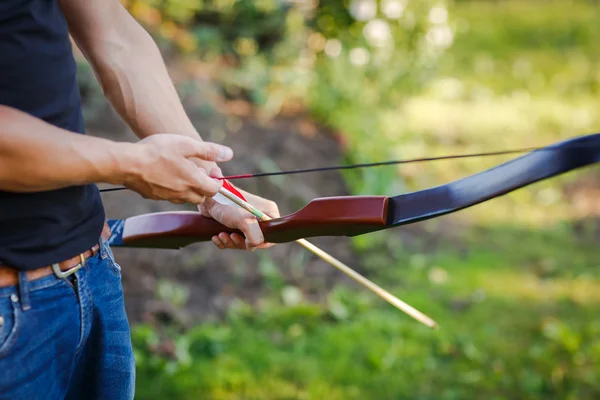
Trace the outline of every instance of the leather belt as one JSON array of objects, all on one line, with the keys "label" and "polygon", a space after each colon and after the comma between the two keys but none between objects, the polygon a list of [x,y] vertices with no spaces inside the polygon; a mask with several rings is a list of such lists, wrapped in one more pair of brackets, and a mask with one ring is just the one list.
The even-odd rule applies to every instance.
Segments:
[{"label": "leather belt", "polygon": [[[98,243],[91,248],[82,253],[64,261],[26,272],[27,281],[35,280],[49,275],[53,273],[60,278],[65,278],[78,270],[84,266],[86,260],[97,254],[100,248],[100,244]],[[8,265],[0,264],[0,288],[16,285],[18,282],[18,274],[19,270]],[[110,228],[105,223],[101,236],[103,240],[107,240],[111,234]]]}]

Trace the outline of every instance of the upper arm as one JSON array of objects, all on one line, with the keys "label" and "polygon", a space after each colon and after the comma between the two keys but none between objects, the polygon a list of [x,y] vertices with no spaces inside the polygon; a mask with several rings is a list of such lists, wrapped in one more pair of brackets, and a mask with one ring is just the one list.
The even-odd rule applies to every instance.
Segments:
[{"label": "upper arm", "polygon": [[137,35],[146,34],[145,30],[139,25],[118,0],[57,0],[68,23],[70,33],[78,46],[89,60],[104,55],[112,55],[116,52],[124,50],[129,40]]}]

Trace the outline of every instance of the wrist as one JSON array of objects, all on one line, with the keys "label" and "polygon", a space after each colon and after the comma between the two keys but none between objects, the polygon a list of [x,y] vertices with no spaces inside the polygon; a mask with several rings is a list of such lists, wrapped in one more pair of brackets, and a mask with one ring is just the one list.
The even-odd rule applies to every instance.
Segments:
[{"label": "wrist", "polygon": [[119,185],[125,185],[135,179],[140,175],[142,169],[140,163],[139,147],[132,143],[122,142],[114,142],[107,153],[111,159],[110,163],[110,167],[106,169],[104,181],[110,184]]}]

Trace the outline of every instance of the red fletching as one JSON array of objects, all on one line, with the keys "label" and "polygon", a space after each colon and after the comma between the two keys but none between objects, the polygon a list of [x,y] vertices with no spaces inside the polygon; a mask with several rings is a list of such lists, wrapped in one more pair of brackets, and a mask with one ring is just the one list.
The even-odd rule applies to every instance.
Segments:
[{"label": "red fletching", "polygon": [[223,188],[227,189],[228,190],[232,193],[234,194],[241,199],[245,201],[247,201],[246,200],[242,193],[229,182],[228,180],[224,179],[223,180]]}]

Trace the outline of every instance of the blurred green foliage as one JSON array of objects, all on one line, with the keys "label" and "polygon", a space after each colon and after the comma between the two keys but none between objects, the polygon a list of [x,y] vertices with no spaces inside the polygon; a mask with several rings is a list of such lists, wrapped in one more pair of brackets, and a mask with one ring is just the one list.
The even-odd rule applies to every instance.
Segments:
[{"label": "blurred green foliage", "polygon": [[[315,119],[337,131],[341,131],[348,159],[355,162],[368,159],[383,159],[392,156],[385,143],[392,141],[382,134],[377,145],[371,145],[368,139],[377,132],[382,132],[384,111],[395,110],[403,99],[420,88],[431,78],[438,59],[452,42],[454,34],[444,0],[380,0],[324,1],[226,0],[182,1],[132,0],[126,3],[131,12],[161,38],[165,39],[206,62],[219,64],[219,72],[215,78],[222,87],[224,96],[247,99],[259,106],[267,118],[275,116],[289,103],[301,103]],[[350,179],[355,192],[382,192],[396,177],[393,171],[380,171],[376,179]]]},{"label": "blurred green foliage", "polygon": [[[412,244],[390,233],[353,238],[358,260],[372,279],[440,322],[441,330],[432,333],[362,289],[336,288],[322,304],[310,304],[299,289],[289,285],[267,254],[261,257],[259,272],[273,294],[257,307],[236,300],[225,319],[189,329],[179,326],[137,326],[133,336],[138,366],[138,398],[217,399],[600,399],[600,294],[597,224],[586,217],[595,200],[575,201],[562,188],[585,173],[577,173],[527,188],[462,213],[451,222],[436,220],[419,225],[424,232]],[[598,55],[600,7],[593,1],[458,1],[448,4],[436,1],[362,1],[136,0],[126,5],[167,48],[171,45],[218,68],[214,78],[227,98],[243,98],[256,104],[268,118],[274,116],[289,104],[299,103],[317,120],[335,130],[350,162],[535,146],[594,130],[600,125],[600,59]],[[365,170],[344,175],[354,193],[398,194],[402,190],[432,186],[497,164],[498,159],[402,166],[400,180],[396,169]],[[170,284],[162,283],[161,296],[179,302],[188,296]],[[433,244],[427,241],[431,232],[438,232]]]},{"label": "blurred green foliage", "polygon": [[[496,93],[504,93],[519,89],[535,95],[544,95],[550,91],[561,96],[589,94],[597,95],[600,90],[600,75],[598,67],[600,56],[596,50],[596,44],[600,38],[600,32],[594,22],[600,17],[600,10],[596,2],[582,1],[551,1],[547,3],[549,10],[539,10],[535,2],[511,1],[492,6],[479,2],[467,2],[462,8],[461,17],[456,20],[457,38],[452,55],[443,61],[443,68],[468,85],[484,84]],[[481,19],[476,17],[493,11],[494,24],[490,24],[488,18]],[[562,14],[569,18],[558,18]]]}]

